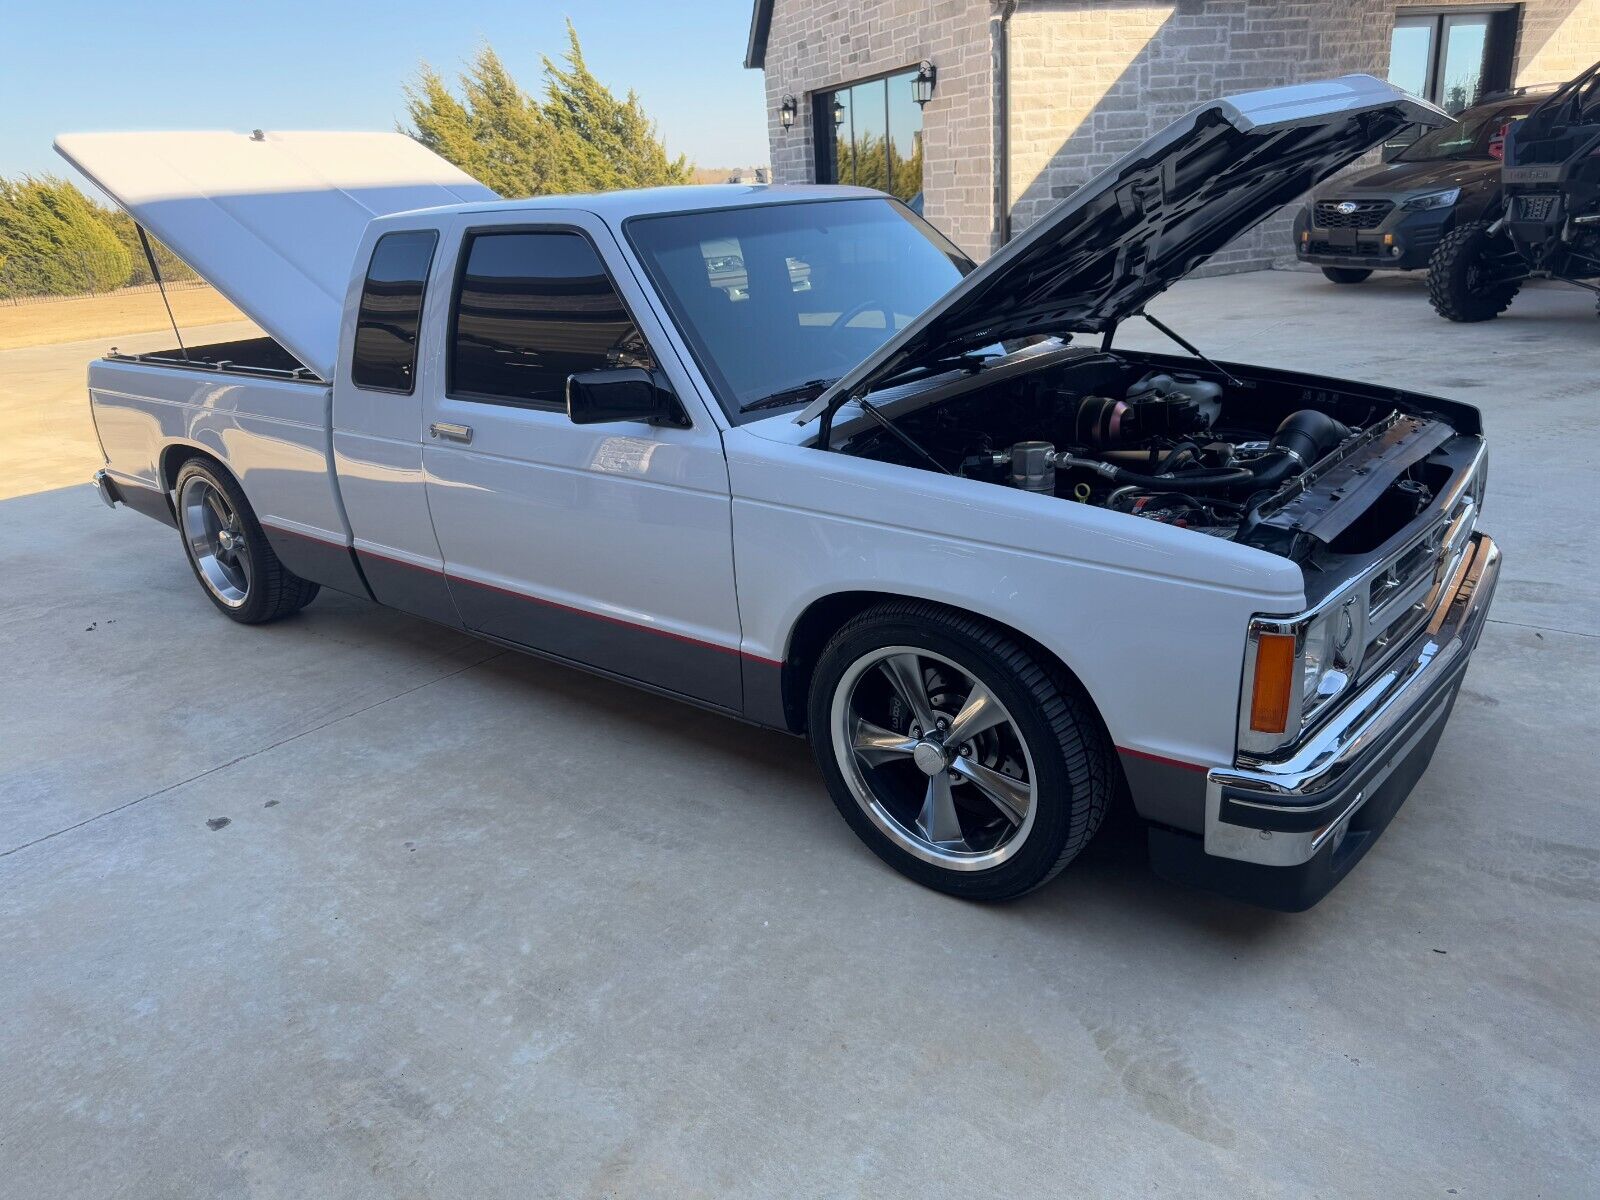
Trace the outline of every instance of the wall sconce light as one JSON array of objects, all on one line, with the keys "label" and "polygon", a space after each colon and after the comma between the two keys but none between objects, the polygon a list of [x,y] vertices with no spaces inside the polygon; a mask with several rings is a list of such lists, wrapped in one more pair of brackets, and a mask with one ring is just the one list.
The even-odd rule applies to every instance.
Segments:
[{"label": "wall sconce light", "polygon": [[842,126],[846,113],[845,105],[840,100],[835,99],[832,105],[832,110],[833,120],[836,127]]},{"label": "wall sconce light", "polygon": [[788,130],[793,126],[798,110],[798,103],[794,95],[784,96],[780,109],[780,122],[783,129]]},{"label": "wall sconce light", "polygon": [[926,60],[919,62],[917,72],[912,82],[914,100],[919,106],[925,106],[932,97],[936,78],[936,70],[933,64]]}]

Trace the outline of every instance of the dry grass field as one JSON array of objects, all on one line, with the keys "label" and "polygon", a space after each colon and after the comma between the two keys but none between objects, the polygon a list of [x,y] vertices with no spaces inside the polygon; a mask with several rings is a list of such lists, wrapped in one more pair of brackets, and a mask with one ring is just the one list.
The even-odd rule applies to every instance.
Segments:
[{"label": "dry grass field", "polygon": [[[111,330],[121,335],[166,330],[170,324],[159,291],[140,289],[108,294],[27,303],[19,305],[0,304],[0,350],[75,341],[104,336]],[[181,326],[208,325],[245,319],[233,305],[210,287],[180,287],[169,291],[174,313]]]}]

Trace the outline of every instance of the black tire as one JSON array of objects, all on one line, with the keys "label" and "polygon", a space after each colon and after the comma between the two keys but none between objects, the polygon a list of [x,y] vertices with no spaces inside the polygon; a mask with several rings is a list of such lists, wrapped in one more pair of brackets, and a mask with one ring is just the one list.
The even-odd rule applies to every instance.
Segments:
[{"label": "black tire", "polygon": [[[319,594],[320,585],[297,576],[281,564],[242,491],[229,474],[202,458],[188,460],[178,472],[173,491],[173,501],[186,558],[205,595],[221,613],[242,624],[259,624],[279,619],[301,610]],[[219,494],[236,520],[230,523],[230,537],[243,539],[243,555],[233,552],[233,564],[244,558],[247,568],[234,573],[246,580],[237,597],[228,599],[231,589],[228,578],[217,581],[218,566],[212,565],[213,578],[208,578],[195,537],[191,537],[192,520],[186,522],[185,503],[204,503],[207,486]]]},{"label": "black tire", "polygon": [[1458,227],[1445,235],[1431,257],[1427,277],[1430,303],[1441,316],[1451,321],[1469,323],[1493,319],[1507,309],[1520,289],[1521,278],[1504,279],[1485,285],[1482,281],[1483,273],[1500,274],[1509,255],[1515,254],[1508,240],[1490,235],[1486,223],[1472,223]]},{"label": "black tire", "polygon": [[1327,279],[1336,284],[1347,285],[1358,284],[1367,280],[1374,273],[1371,269],[1336,267],[1322,267],[1322,272]]},{"label": "black tire", "polygon": [[[1113,793],[1116,768],[1111,743],[1085,691],[1067,671],[982,621],[928,602],[888,602],[854,617],[833,636],[818,659],[807,706],[812,749],[836,806],[857,835],[885,862],[915,881],[948,894],[976,900],[1001,901],[1021,896],[1051,879],[1082,851],[1101,825]],[[835,717],[853,725],[852,701],[874,668],[859,665],[890,648],[909,647],[926,656],[916,661],[932,668],[930,679],[950,665],[998,699],[1006,718],[990,736],[1019,740],[1033,789],[1029,821],[1012,820],[1012,842],[1000,843],[1008,857],[996,865],[964,870],[940,865],[905,848],[918,835],[903,822],[891,837],[853,789],[886,770],[901,771],[905,794],[915,794],[925,781],[914,762],[896,759],[892,767],[850,768],[852,750],[836,751]],[[984,798],[973,783],[959,792],[964,828]],[[958,789],[965,783],[952,768],[946,773]],[[905,738],[914,733],[915,725],[896,731]],[[970,764],[969,747],[963,746],[959,755]]]}]

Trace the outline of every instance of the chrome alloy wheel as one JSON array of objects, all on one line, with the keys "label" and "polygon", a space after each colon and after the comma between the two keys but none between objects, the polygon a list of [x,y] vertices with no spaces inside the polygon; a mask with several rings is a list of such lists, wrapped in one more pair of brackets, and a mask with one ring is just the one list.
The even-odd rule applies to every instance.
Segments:
[{"label": "chrome alloy wheel", "polygon": [[249,595],[254,569],[242,520],[221,491],[203,477],[195,476],[185,483],[179,496],[178,513],[181,531],[202,582],[219,601],[231,608],[243,607]]},{"label": "chrome alloy wheel", "polygon": [[966,670],[945,657],[908,645],[876,648],[851,664],[832,695],[831,732],[837,763],[855,799],[872,822],[899,847],[925,861],[950,870],[975,871],[997,867],[1018,851],[1034,825],[1038,776],[1020,727],[993,693]]}]

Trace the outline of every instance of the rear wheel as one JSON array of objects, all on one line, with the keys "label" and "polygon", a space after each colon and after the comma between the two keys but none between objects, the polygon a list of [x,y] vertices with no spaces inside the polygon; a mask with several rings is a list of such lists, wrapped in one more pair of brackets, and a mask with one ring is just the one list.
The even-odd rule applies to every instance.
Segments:
[{"label": "rear wheel", "polygon": [[1445,235],[1431,257],[1427,279],[1430,302],[1441,316],[1456,322],[1475,322],[1493,319],[1506,309],[1520,289],[1522,278],[1519,261],[1509,239],[1489,233],[1486,223],[1472,223],[1460,227]]},{"label": "rear wheel", "polygon": [[1323,267],[1322,272],[1327,279],[1336,284],[1360,284],[1369,278],[1373,272],[1369,269],[1336,267]]},{"label": "rear wheel", "polygon": [[254,624],[274,620],[300,610],[319,594],[320,585],[293,574],[279,561],[241,490],[229,476],[197,458],[181,467],[174,490],[175,510],[186,556],[208,599],[223,613],[239,623]]},{"label": "rear wheel", "polygon": [[918,882],[954,895],[990,901],[1014,898],[1048,881],[1078,854],[1099,827],[1109,801],[1113,764],[1108,740],[1085,694],[1067,674],[981,621],[929,604],[906,602],[875,607],[843,626],[819,658],[809,701],[809,726],[816,758],[841,815],[880,858]]}]

